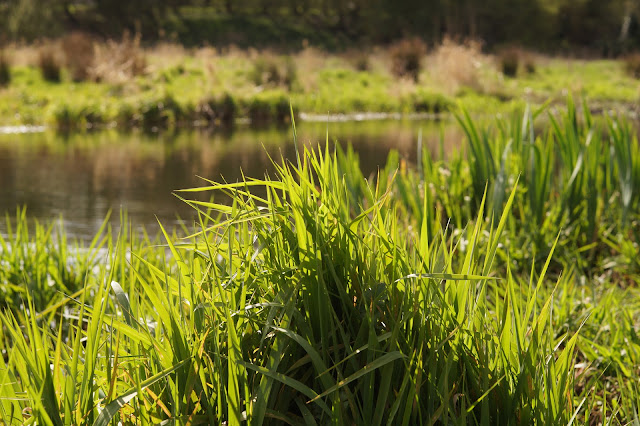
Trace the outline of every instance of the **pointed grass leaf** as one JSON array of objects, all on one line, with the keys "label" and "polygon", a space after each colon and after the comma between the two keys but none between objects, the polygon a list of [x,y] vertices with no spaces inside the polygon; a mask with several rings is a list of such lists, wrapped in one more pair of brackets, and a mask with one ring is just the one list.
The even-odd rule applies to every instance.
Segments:
[{"label": "pointed grass leaf", "polygon": [[387,353],[379,358],[377,358],[372,362],[366,365],[361,369],[348,377],[340,381],[314,398],[309,401],[314,402],[319,399],[324,397],[340,389],[350,383],[370,373],[375,370],[393,362],[394,361],[405,357],[405,355],[398,351],[396,351]]},{"label": "pointed grass leaf", "polygon": [[119,411],[123,408],[134,398],[139,394],[139,392],[158,382],[177,370],[188,364],[191,359],[186,359],[179,362],[173,366],[160,372],[146,380],[142,382],[137,386],[126,392],[107,404],[96,419],[92,426],[108,426],[111,421]]},{"label": "pointed grass leaf", "polygon": [[133,316],[131,310],[131,306],[129,300],[128,294],[124,291],[119,283],[115,281],[111,281],[111,287],[115,294],[117,300],[121,307],[123,311],[124,315],[126,321],[129,326],[133,327],[137,326],[137,322]]}]

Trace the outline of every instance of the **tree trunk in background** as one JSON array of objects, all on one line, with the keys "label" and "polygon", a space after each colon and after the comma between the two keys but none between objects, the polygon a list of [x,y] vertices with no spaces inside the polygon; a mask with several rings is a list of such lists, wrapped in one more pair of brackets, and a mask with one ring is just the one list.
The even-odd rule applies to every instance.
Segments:
[{"label": "tree trunk in background", "polygon": [[467,0],[468,25],[468,34],[470,38],[475,39],[477,36],[477,16],[475,4],[475,0]]},{"label": "tree trunk in background", "polygon": [[637,1],[630,0],[625,1],[625,11],[622,22],[619,41],[623,42],[628,39],[629,31],[631,23],[633,13],[638,7]]}]

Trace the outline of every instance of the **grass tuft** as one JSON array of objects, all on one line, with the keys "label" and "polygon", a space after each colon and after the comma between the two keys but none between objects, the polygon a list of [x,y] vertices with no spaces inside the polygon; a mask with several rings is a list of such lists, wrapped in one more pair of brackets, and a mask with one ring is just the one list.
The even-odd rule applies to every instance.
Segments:
[{"label": "grass tuft", "polygon": [[38,54],[38,66],[40,69],[43,80],[54,83],[59,83],[61,80],[61,72],[62,66],[60,61],[57,56],[56,51],[51,47],[47,48],[41,48]]},{"label": "grass tuft", "polygon": [[408,77],[418,82],[421,70],[423,69],[422,62],[427,51],[426,44],[419,38],[408,38],[397,42],[391,46],[389,52],[391,57],[392,71],[396,76],[403,77]]},{"label": "grass tuft", "polygon": [[635,79],[640,79],[640,53],[636,52],[624,56],[623,60],[624,62],[624,66],[626,73]]},{"label": "grass tuft", "polygon": [[238,112],[238,106],[236,101],[230,94],[226,93],[221,96],[214,96],[201,100],[196,109],[196,113],[200,119],[205,121],[210,126],[220,126],[229,128],[233,126]]},{"label": "grass tuft", "polygon": [[456,94],[462,89],[470,89],[478,93],[484,93],[484,83],[482,77],[482,71],[486,68],[490,68],[488,58],[482,53],[480,42],[470,40],[464,43],[458,43],[451,39],[445,38],[441,44],[434,51],[428,58],[430,71],[431,76],[446,93],[451,95]]},{"label": "grass tuft", "polygon": [[61,46],[65,59],[65,64],[73,81],[77,82],[84,81],[91,79],[96,55],[94,45],[94,40],[86,33],[76,31],[68,34],[61,41]]},{"label": "grass tuft", "polygon": [[[204,180],[202,186],[175,192],[199,217],[185,238],[160,226],[162,242],[128,235],[126,216],[117,235],[105,224],[89,247],[72,247],[61,228],[30,223],[23,210],[7,222],[8,232],[0,238],[0,414],[6,424],[154,424],[160,422],[214,424],[415,424],[422,422],[468,424],[554,424],[629,423],[637,416],[640,343],[636,337],[640,305],[637,225],[640,181],[640,148],[628,122],[622,117],[597,118],[571,100],[558,114],[530,109],[484,122],[460,109],[456,116],[466,136],[462,149],[445,159],[421,150],[418,168],[407,167],[393,151],[375,176],[364,176],[354,149],[328,146],[314,150],[302,148],[293,162],[274,160],[275,174],[259,179],[245,177],[233,183]],[[170,112],[177,109],[166,96],[162,101]]]},{"label": "grass tuft", "polygon": [[112,83],[116,84],[129,82],[136,77],[144,75],[147,69],[147,60],[143,50],[140,45],[141,39],[140,35],[131,36],[129,32],[125,32],[120,41],[110,40],[102,44],[95,44],[95,58],[93,59],[91,68],[89,72],[92,79],[98,81]]},{"label": "grass tuft", "polygon": [[498,56],[498,59],[500,66],[501,71],[504,76],[513,78],[517,75],[521,60],[521,56],[520,52],[517,48],[511,47],[513,48],[508,48],[501,51]]},{"label": "grass tuft", "polygon": [[11,64],[6,52],[0,49],[0,87],[4,87],[9,85],[11,81]]}]

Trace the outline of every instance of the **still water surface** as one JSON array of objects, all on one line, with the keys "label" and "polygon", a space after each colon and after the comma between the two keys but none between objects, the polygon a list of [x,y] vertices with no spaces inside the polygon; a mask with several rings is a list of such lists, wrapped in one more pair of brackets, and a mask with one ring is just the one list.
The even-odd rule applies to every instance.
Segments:
[{"label": "still water surface", "polygon": [[[62,219],[67,232],[82,239],[91,238],[111,209],[113,225],[119,224],[119,210],[126,211],[134,227],[144,227],[151,231],[157,229],[156,215],[165,226],[175,226],[180,218],[189,222],[194,218],[193,210],[171,194],[174,190],[204,185],[197,175],[219,181],[223,178],[229,182],[239,180],[242,171],[246,176],[261,178],[273,168],[269,157],[294,159],[295,149],[290,128],[262,130],[239,128],[230,133],[196,131],[150,135],[139,133],[124,134],[113,132],[83,133],[64,136],[51,132],[24,134],[0,135],[0,215],[14,215],[17,207],[26,206],[29,217],[47,221]],[[423,144],[435,152],[443,148],[448,151],[463,138],[459,128],[451,122],[417,121],[372,121],[337,123],[299,123],[297,129],[299,142],[314,146],[325,142],[328,129],[329,140],[344,145],[351,144],[359,155],[362,169],[368,176],[385,164],[389,150],[395,149],[409,162],[415,161],[418,135],[421,130]],[[4,219],[0,223],[0,232],[6,232],[6,225]]]}]

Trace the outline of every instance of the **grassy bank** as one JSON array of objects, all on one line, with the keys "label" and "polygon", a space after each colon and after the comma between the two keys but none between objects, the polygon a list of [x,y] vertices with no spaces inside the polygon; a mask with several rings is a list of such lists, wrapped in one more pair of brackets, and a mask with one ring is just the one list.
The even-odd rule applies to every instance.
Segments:
[{"label": "grassy bank", "polygon": [[[423,423],[500,424],[629,423],[639,412],[640,318],[638,243],[640,168],[638,142],[625,119],[595,119],[587,113],[579,117],[572,103],[561,114],[550,117],[546,130],[537,134],[536,112],[531,110],[487,124],[475,122],[462,112],[458,117],[468,139],[461,150],[446,160],[424,153],[416,168],[410,168],[393,153],[375,178],[363,176],[352,150],[303,151],[294,164],[281,164],[273,178],[210,185],[177,193],[199,211],[199,221],[186,239],[164,233],[159,241],[100,232],[90,247],[70,252],[62,230],[40,226],[30,231],[23,213],[1,243],[0,414],[8,424],[153,424],[167,420],[180,424],[419,424]],[[214,197],[211,202],[189,201],[205,193]]]},{"label": "grassy bank", "polygon": [[508,112],[530,103],[537,106],[546,101],[563,102],[568,92],[588,97],[594,109],[618,108],[633,109],[638,97],[638,82],[635,78],[633,62],[612,60],[584,61],[542,57],[517,49],[491,55],[483,54],[476,43],[461,45],[448,41],[429,50],[418,41],[406,41],[387,48],[373,48],[334,54],[311,48],[287,54],[270,51],[227,49],[221,52],[211,48],[187,49],[171,44],[142,49],[137,39],[126,38],[119,42],[96,43],[87,37],[70,37],[40,46],[6,48],[0,61],[7,65],[6,83],[0,85],[0,124],[47,124],[64,129],[83,129],[87,127],[112,127],[169,128],[177,126],[228,126],[240,119],[248,119],[255,123],[288,123],[290,101],[301,112],[317,114],[363,112],[440,113],[459,103],[472,112]]}]

